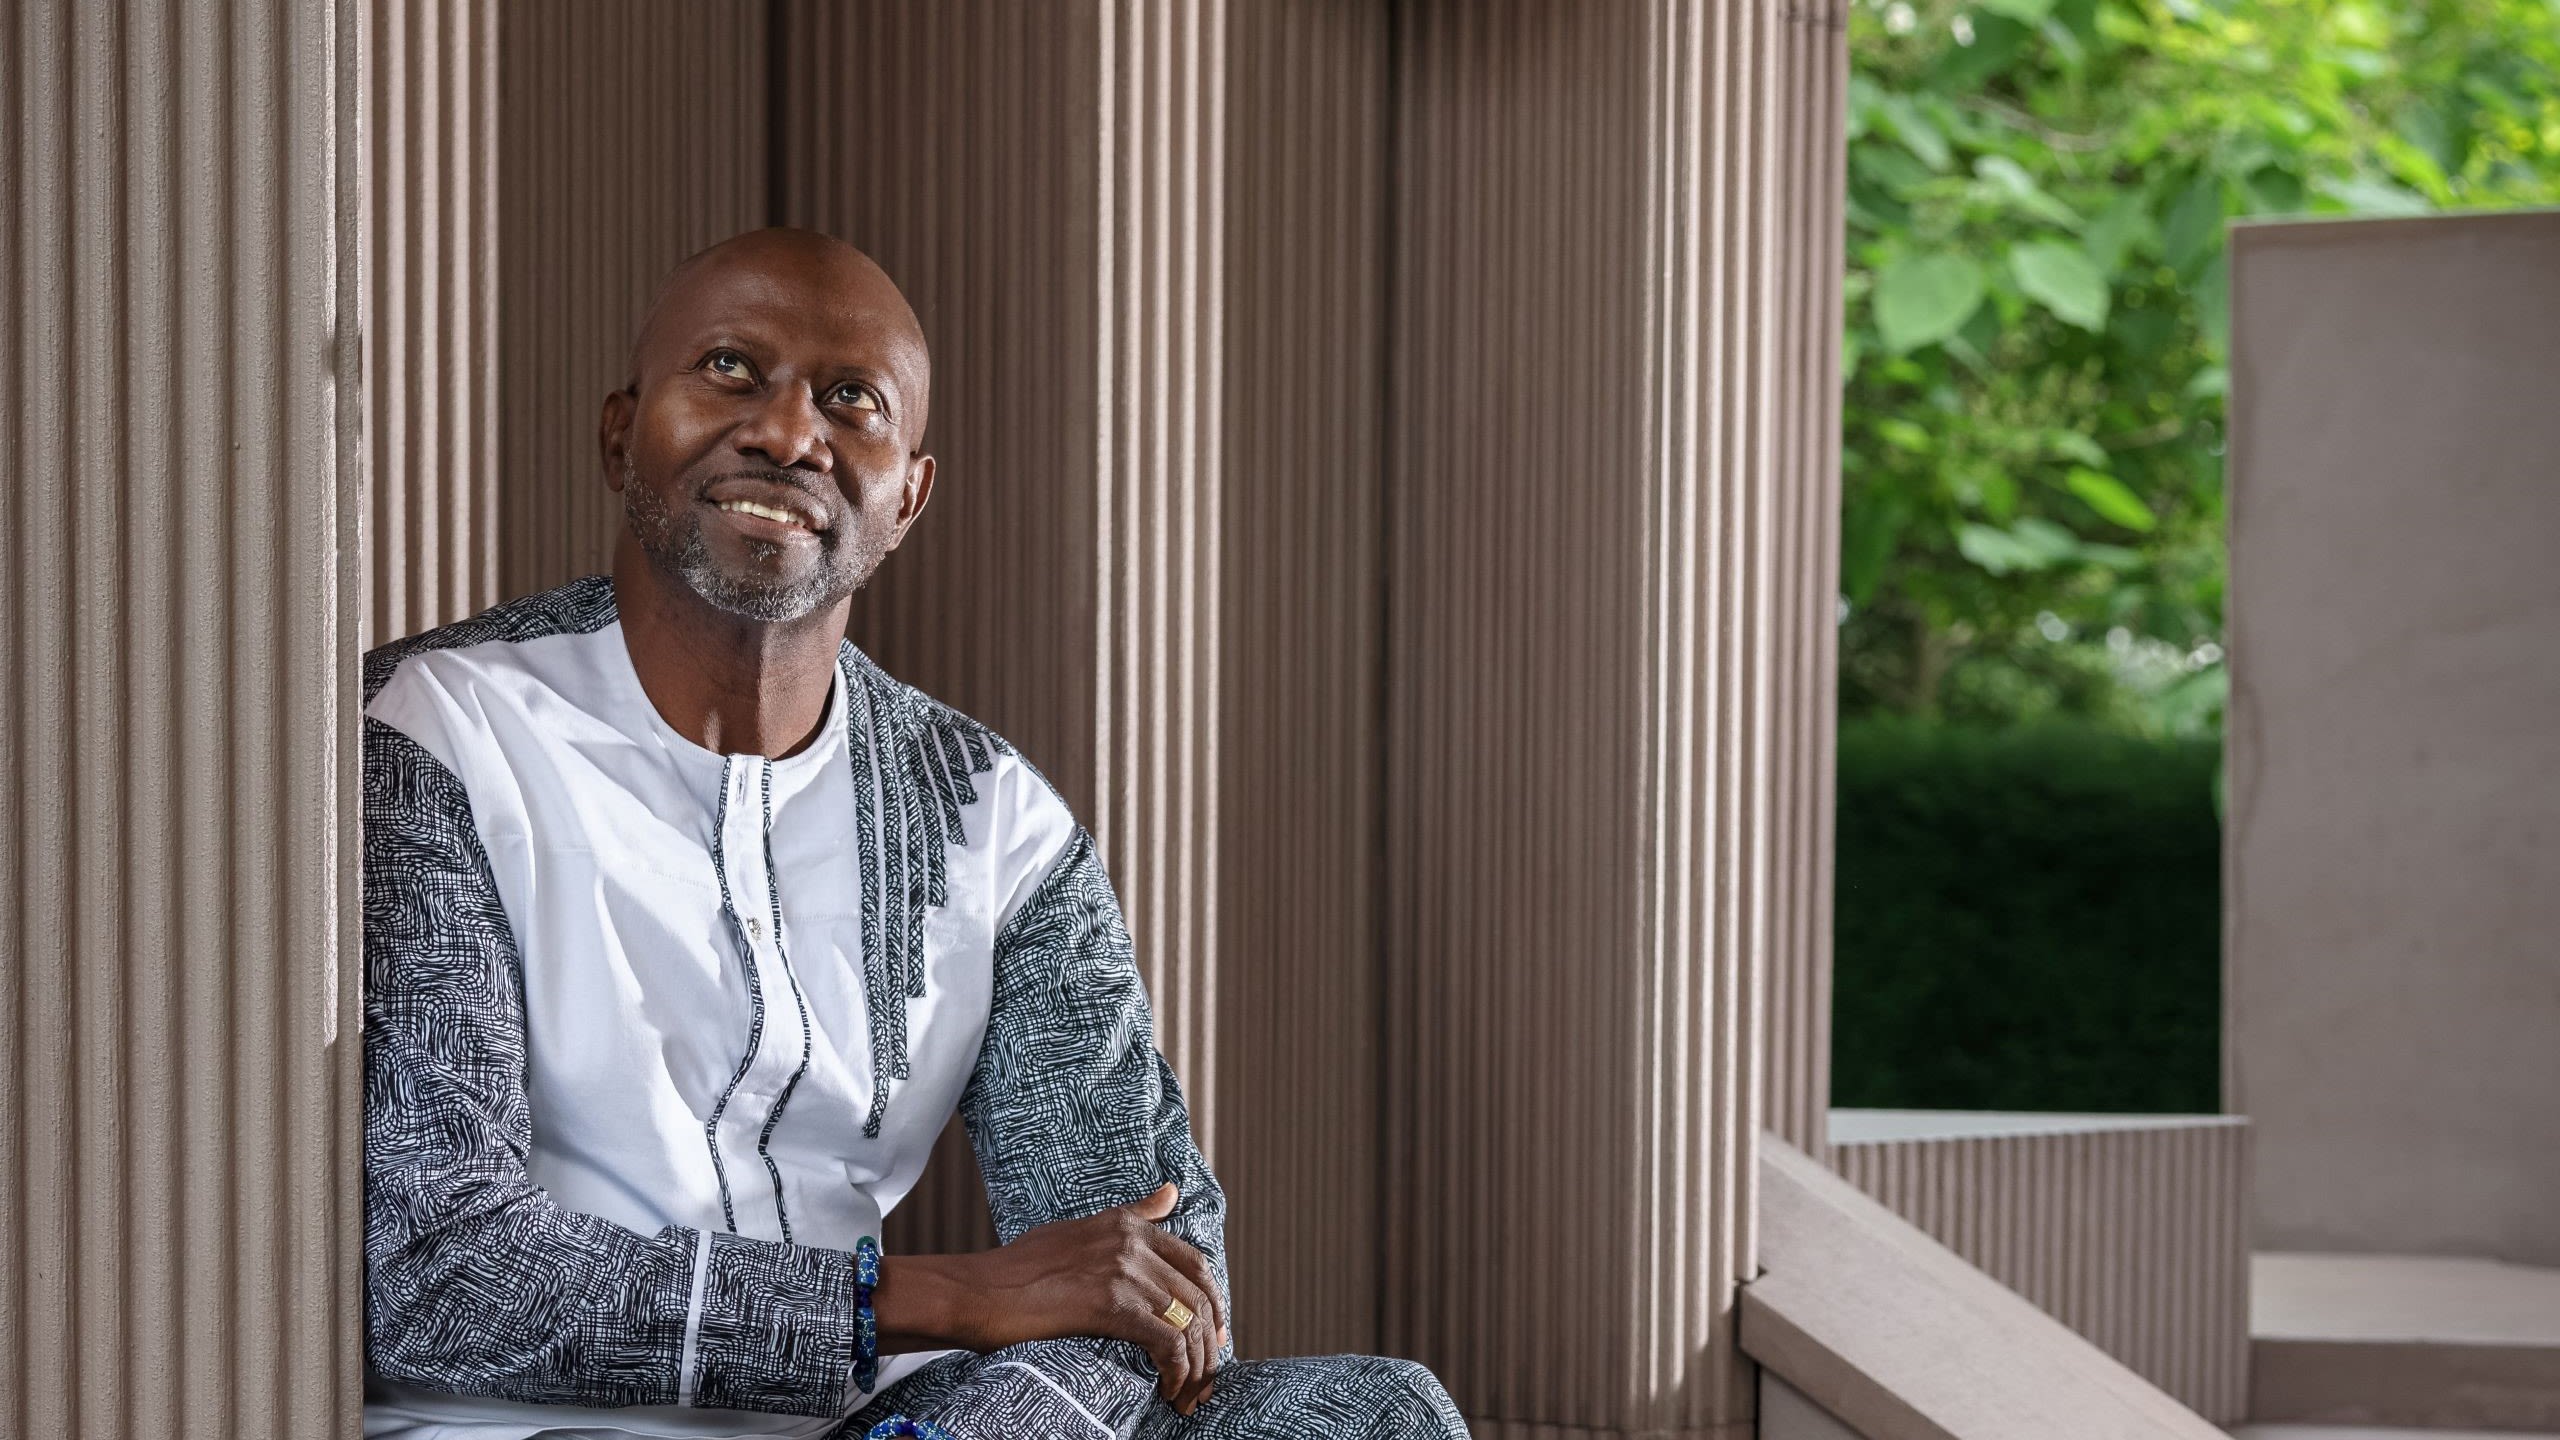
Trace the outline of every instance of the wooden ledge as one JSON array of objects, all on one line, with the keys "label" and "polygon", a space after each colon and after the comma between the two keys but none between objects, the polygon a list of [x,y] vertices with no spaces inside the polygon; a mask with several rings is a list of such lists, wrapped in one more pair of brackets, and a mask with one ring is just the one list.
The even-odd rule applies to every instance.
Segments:
[{"label": "wooden ledge", "polygon": [[2223,1432],[1784,1141],[1766,1133],[1760,1138],[1760,1273],[1742,1292],[1739,1340],[1751,1358],[1869,1440],[2223,1440]]}]

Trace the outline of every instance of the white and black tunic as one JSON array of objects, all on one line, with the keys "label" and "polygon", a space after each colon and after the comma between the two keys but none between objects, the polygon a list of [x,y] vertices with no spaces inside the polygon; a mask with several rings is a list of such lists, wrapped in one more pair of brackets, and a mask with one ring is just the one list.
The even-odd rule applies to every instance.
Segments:
[{"label": "white and black tunic", "polygon": [[525,1436],[852,1437],[899,1411],[963,1437],[1465,1433],[1444,1394],[1420,1366],[1359,1356],[1227,1364],[1212,1401],[1187,1420],[1153,1397],[1154,1375],[1137,1346],[1097,1340],[1052,1340],[996,1353],[885,1356],[874,1393],[855,1389],[850,1248],[910,1191],[955,1109],[971,1134],[1000,1238],[1180,1185],[1170,1229],[1205,1252],[1225,1290],[1224,1197],[1193,1141],[1178,1083],[1159,1053],[1125,927],[1091,840],[1038,773],[988,730],[887,676],[847,642],[817,741],[781,760],[703,750],[664,723],[632,670],[608,578],[593,577],[373,652],[364,667],[367,1435],[415,1440],[518,1440]]}]

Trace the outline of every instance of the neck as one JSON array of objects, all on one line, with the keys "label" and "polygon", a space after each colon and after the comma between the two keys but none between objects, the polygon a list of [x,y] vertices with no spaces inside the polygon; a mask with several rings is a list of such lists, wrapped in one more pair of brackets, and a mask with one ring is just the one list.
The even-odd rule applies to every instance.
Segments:
[{"label": "neck", "polygon": [[627,531],[618,544],[613,571],[617,609],[629,654],[643,690],[661,717],[680,734],[712,752],[783,757],[813,742],[823,721],[851,605],[849,597],[792,622],[764,622],[721,611],[654,566]]}]

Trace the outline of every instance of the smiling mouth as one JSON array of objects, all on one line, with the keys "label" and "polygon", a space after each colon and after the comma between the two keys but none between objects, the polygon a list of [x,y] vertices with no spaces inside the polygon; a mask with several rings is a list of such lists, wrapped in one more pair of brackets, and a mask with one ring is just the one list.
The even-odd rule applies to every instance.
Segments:
[{"label": "smiling mouth", "polygon": [[745,514],[804,530],[813,529],[803,517],[785,509],[748,500],[731,499],[719,502],[717,508],[726,512]]}]

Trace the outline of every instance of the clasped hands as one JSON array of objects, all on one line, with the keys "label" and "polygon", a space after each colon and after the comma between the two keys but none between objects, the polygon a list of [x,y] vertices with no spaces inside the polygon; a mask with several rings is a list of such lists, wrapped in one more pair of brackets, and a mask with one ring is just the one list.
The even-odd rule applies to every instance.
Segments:
[{"label": "clasped hands", "polygon": [[[873,1306],[883,1354],[954,1346],[984,1353],[1027,1341],[1084,1336],[1116,1338],[1137,1344],[1149,1354],[1158,1372],[1158,1393],[1186,1416],[1210,1395],[1217,1354],[1226,1342],[1226,1321],[1210,1264],[1202,1252],[1158,1226],[1178,1202],[1178,1188],[1169,1181],[1141,1200],[1084,1217],[1036,1226],[998,1249],[967,1254],[884,1256]],[[1166,1312],[1176,1300],[1190,1313],[1189,1324],[1177,1327]]]}]

